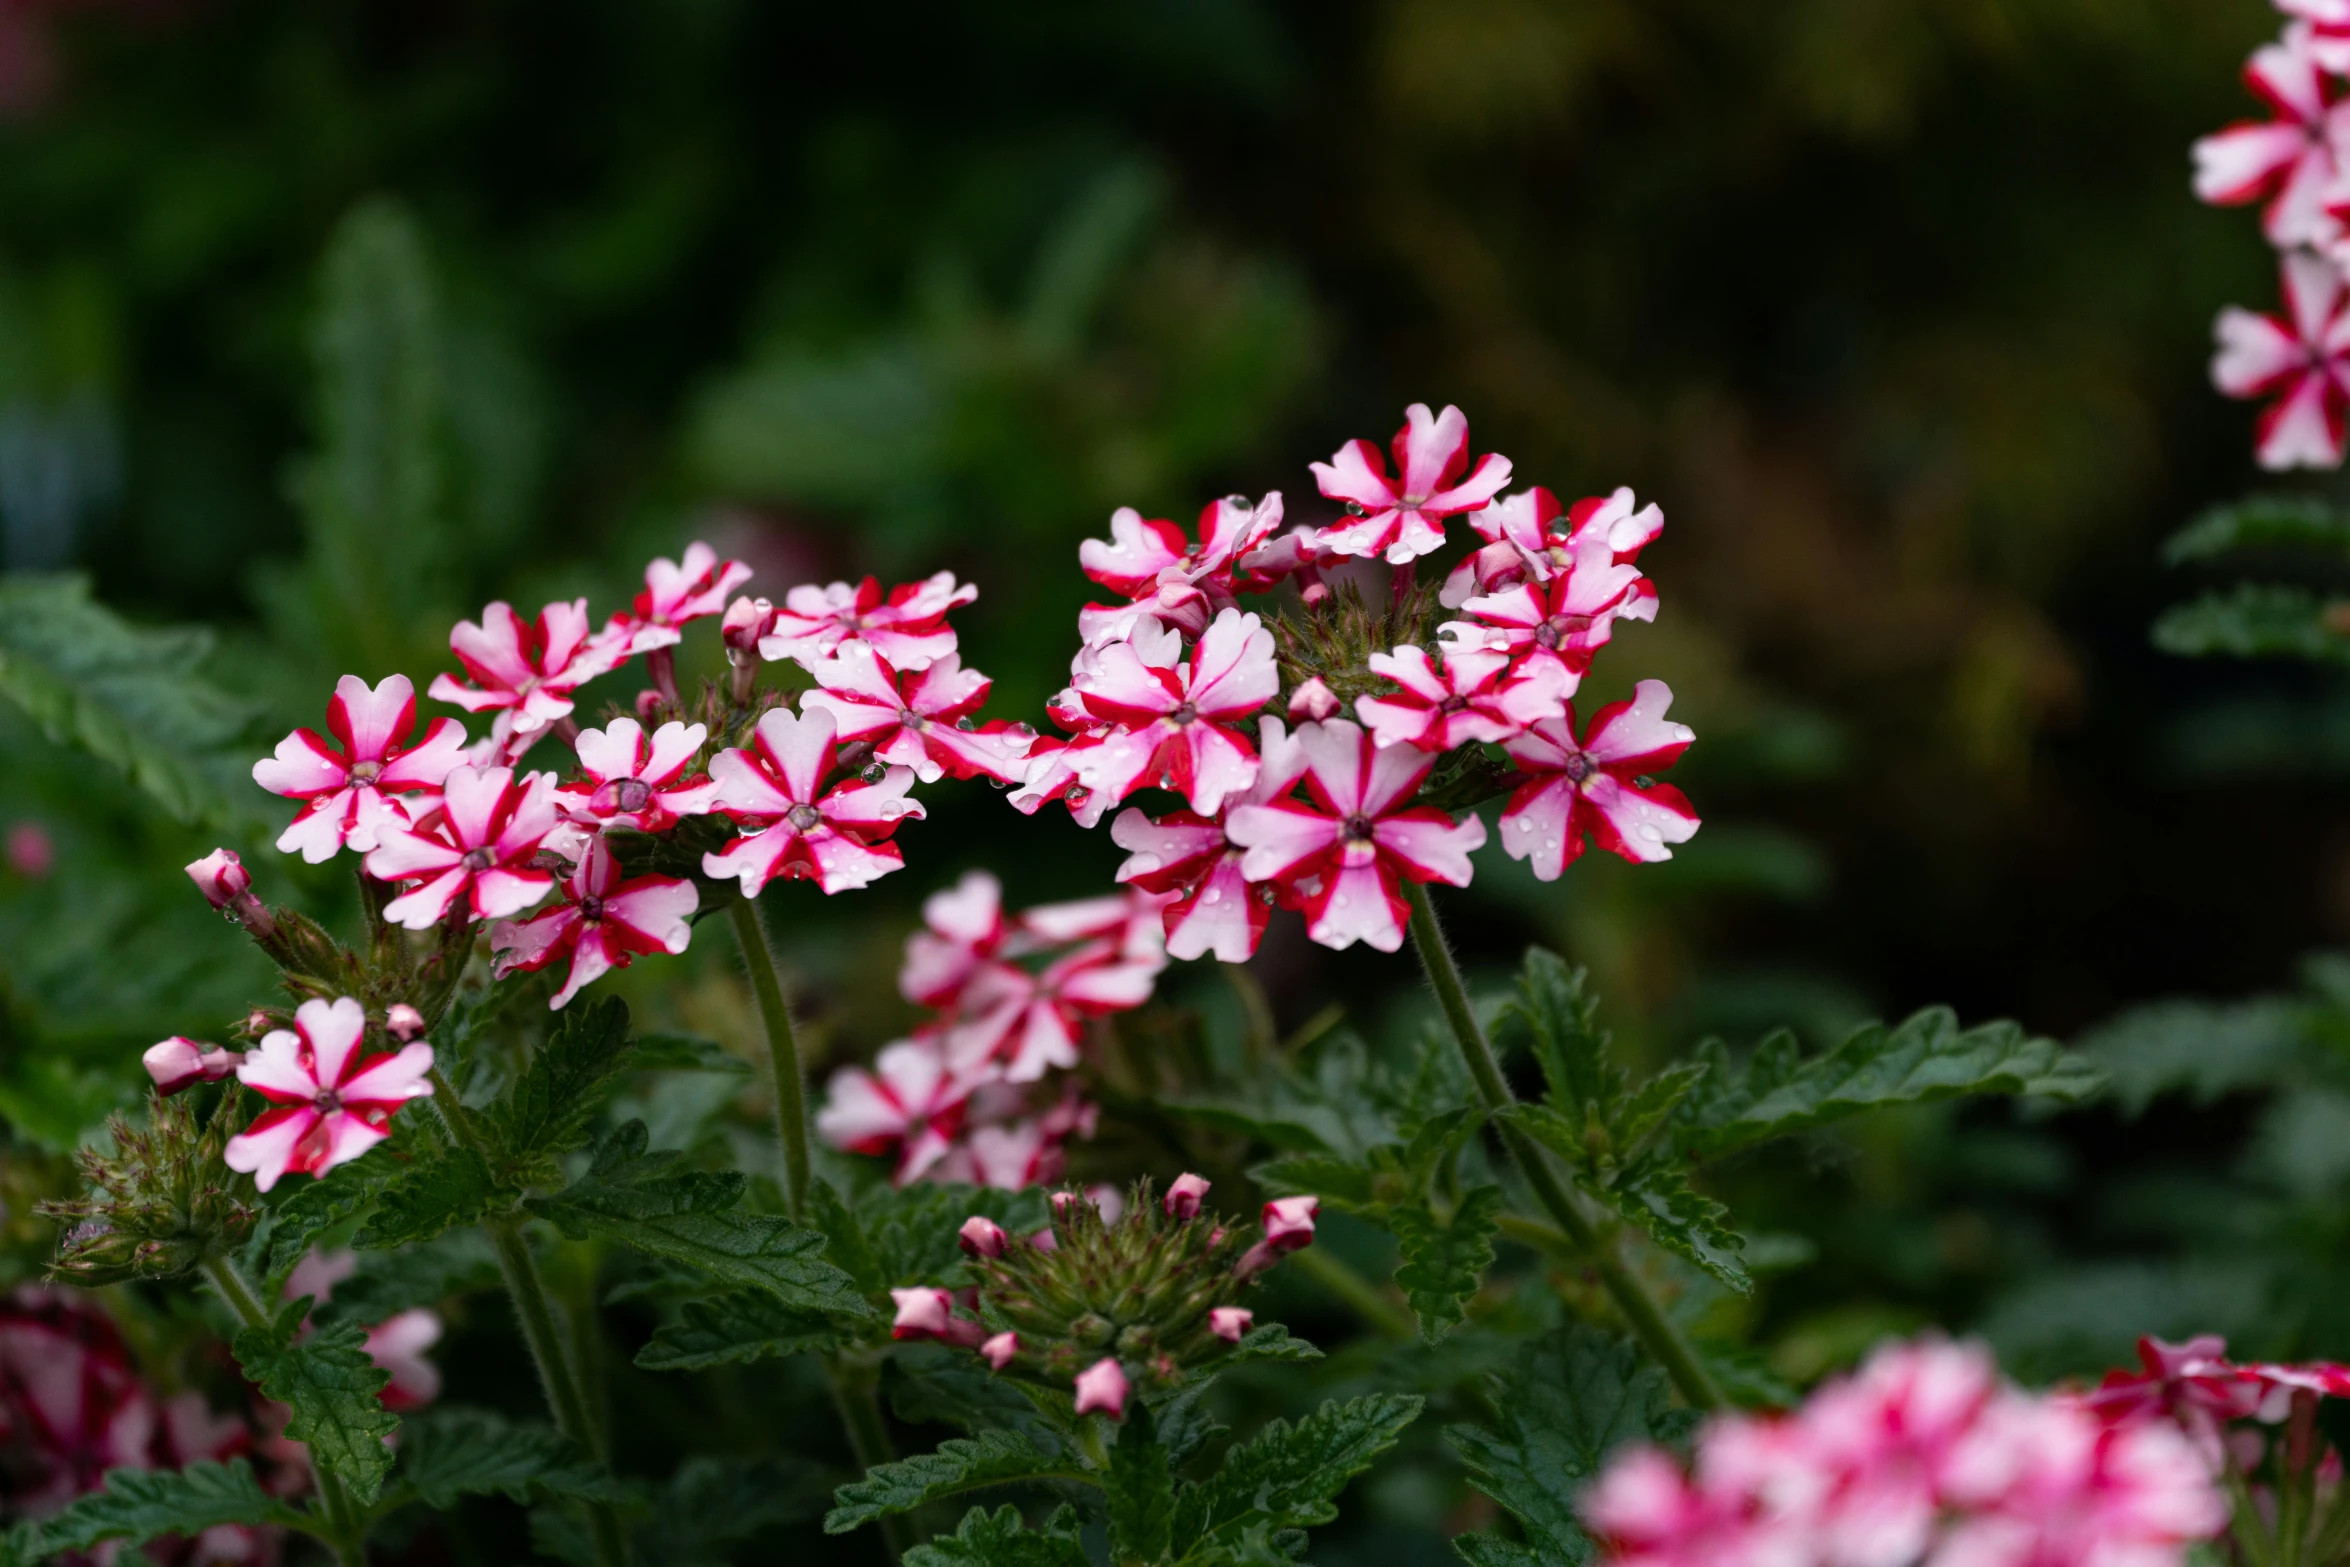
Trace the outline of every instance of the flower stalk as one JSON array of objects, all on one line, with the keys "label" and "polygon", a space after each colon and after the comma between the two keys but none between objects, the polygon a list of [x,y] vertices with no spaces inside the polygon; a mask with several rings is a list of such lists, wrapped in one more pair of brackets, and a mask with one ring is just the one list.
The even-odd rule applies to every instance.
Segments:
[{"label": "flower stalk", "polygon": [[[1709,1412],[1723,1406],[1724,1398],[1714,1379],[1641,1282],[1626,1268],[1614,1235],[1603,1235],[1561,1180],[1538,1143],[1505,1120],[1496,1123],[1503,1142],[1536,1197],[1569,1241],[1584,1254],[1628,1323],[1692,1407]],[[1488,1112],[1496,1116],[1516,1100],[1471,1007],[1463,981],[1424,886],[1407,880],[1403,885],[1415,947],[1460,1052]]]}]

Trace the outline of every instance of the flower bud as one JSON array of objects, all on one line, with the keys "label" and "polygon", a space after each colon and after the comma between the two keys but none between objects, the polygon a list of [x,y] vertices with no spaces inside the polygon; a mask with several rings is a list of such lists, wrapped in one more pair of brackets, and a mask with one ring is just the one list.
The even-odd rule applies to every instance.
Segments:
[{"label": "flower bud", "polygon": [[1196,1217],[1201,1209],[1202,1201],[1213,1183],[1196,1174],[1188,1172],[1178,1176],[1170,1185],[1162,1200],[1162,1208],[1169,1217],[1186,1220]]},{"label": "flower bud", "polygon": [[933,1339],[967,1348],[976,1347],[986,1334],[978,1324],[952,1316],[952,1298],[946,1290],[938,1288],[903,1288],[890,1291],[897,1308],[892,1330],[894,1340]]},{"label": "flower bud", "polygon": [[1312,676],[1300,685],[1288,701],[1288,713],[1293,720],[1319,722],[1337,715],[1342,708],[1338,697],[1320,677]]},{"label": "flower bud", "polygon": [[236,851],[217,847],[211,854],[186,866],[187,873],[214,908],[227,911],[249,893],[250,877]]},{"label": "flower bud", "polygon": [[773,619],[773,606],[768,599],[745,595],[735,598],[725,612],[721,624],[721,635],[732,663],[757,662],[757,644]]},{"label": "flower bud", "polygon": [[1128,1380],[1116,1359],[1106,1357],[1075,1376],[1075,1413],[1080,1416],[1095,1412],[1107,1413],[1114,1419],[1121,1419],[1129,1388]]},{"label": "flower bud", "polygon": [[1272,1267],[1282,1254],[1310,1245],[1314,1237],[1314,1223],[1319,1199],[1311,1196],[1297,1196],[1267,1202],[1262,1213],[1263,1238],[1238,1260],[1234,1267],[1235,1274],[1244,1278]]},{"label": "flower bud", "polygon": [[1017,1334],[1011,1331],[1005,1331],[985,1340],[979,1347],[979,1352],[989,1363],[992,1369],[1000,1372],[1015,1358],[1020,1348]]},{"label": "flower bud", "polygon": [[1058,1250],[1057,1238],[1052,1228],[1048,1227],[1029,1236],[1030,1244],[1037,1250],[1044,1252],[1054,1252]]},{"label": "flower bud", "polygon": [[419,1010],[407,1003],[395,1003],[386,1011],[386,1030],[394,1037],[404,1043],[412,1041],[425,1030],[425,1020]]},{"label": "flower bud", "polygon": [[10,869],[28,880],[38,881],[46,878],[54,868],[56,853],[54,841],[48,832],[36,822],[21,821],[10,825],[5,840],[5,858]]},{"label": "flower bud", "polygon": [[667,700],[658,689],[646,688],[639,691],[634,700],[634,709],[639,722],[648,729],[656,726],[661,713],[668,704]]},{"label": "flower bud", "polygon": [[1246,1307],[1215,1307],[1209,1313],[1211,1329],[1220,1338],[1237,1344],[1253,1325],[1253,1311]]},{"label": "flower bud", "polygon": [[173,1036],[150,1047],[143,1055],[143,1063],[160,1094],[170,1097],[200,1081],[219,1081],[233,1071],[241,1057],[236,1053],[181,1036]]},{"label": "flower bud", "polygon": [[1008,1242],[1007,1234],[1000,1225],[982,1215],[971,1215],[959,1230],[959,1244],[966,1254],[976,1257],[995,1258],[1003,1255]]}]

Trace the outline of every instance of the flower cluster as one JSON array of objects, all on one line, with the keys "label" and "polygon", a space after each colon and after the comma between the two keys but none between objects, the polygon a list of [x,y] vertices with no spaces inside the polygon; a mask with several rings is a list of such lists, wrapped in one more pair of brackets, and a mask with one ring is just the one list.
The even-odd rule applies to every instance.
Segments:
[{"label": "flower cluster", "polygon": [[[1429,787],[1481,767],[1485,795],[1510,794],[1500,819],[1503,850],[1551,880],[1591,842],[1636,862],[1662,860],[1699,825],[1685,797],[1648,776],[1673,763],[1694,736],[1664,717],[1671,692],[1655,680],[1579,725],[1571,699],[1618,621],[1653,619],[1658,600],[1636,557],[1662,530],[1661,514],[1624,490],[1563,507],[1541,487],[1502,496],[1512,464],[1491,453],[1471,464],[1467,423],[1458,410],[1413,405],[1386,456],[1360,439],[1312,467],[1323,495],[1346,509],[1330,524],[1286,529],[1281,495],[1224,498],[1201,511],[1196,540],[1171,522],[1118,511],[1109,538],[1081,546],[1081,567],[1122,602],[1087,607],[1069,685],[1047,708],[1065,735],[1034,739],[1013,804],[1027,813],[1057,799],[1086,827],[1146,787],[1181,796],[1180,810],[1123,809],[1110,830],[1128,856],[1118,879],[1164,898],[1167,953],[1240,962],[1255,951],[1274,906],[1301,910],[1314,941],[1397,950],[1407,927],[1404,882],[1467,885],[1486,825]],[[1446,546],[1451,522],[1464,522],[1475,543],[1445,578],[1434,602],[1458,613],[1427,636],[1431,596],[1416,584],[1416,561]],[[1391,608],[1374,614],[1350,582],[1334,591],[1330,578],[1378,561],[1390,568]],[[1239,598],[1294,586],[1303,623],[1242,609]]]},{"label": "flower cluster", "polygon": [[2232,125],[2194,144],[2194,190],[2203,201],[2225,205],[2261,203],[2263,232],[2280,253],[2283,311],[2272,315],[2228,307],[2217,317],[2213,381],[2226,396],[2270,400],[2256,426],[2256,456],[2265,469],[2340,467],[2345,455],[2346,418],[2350,418],[2350,307],[2345,297],[2345,269],[2350,267],[2350,182],[2344,165],[2350,137],[2350,21],[2337,0],[2277,0],[2288,19],[2278,39],[2255,50],[2246,63],[2243,79],[2268,116]]},{"label": "flower cluster", "polygon": [[975,1215],[964,1224],[960,1240],[977,1284],[964,1301],[934,1286],[894,1290],[894,1338],[936,1340],[979,1352],[995,1372],[1074,1391],[1074,1412],[1122,1418],[1131,1391],[1173,1391],[1193,1373],[1225,1357],[1253,1329],[1254,1311],[1235,1302],[1283,1255],[1312,1243],[1318,1202],[1309,1196],[1266,1203],[1258,1226],[1226,1226],[1202,1210],[1210,1182],[1185,1173],[1157,1201],[1147,1180],[1126,1200],[1111,1205],[1066,1190],[1051,1197],[1052,1227],[1028,1239],[1013,1237],[991,1219]]},{"label": "flower cluster", "polygon": [[1015,1189],[1058,1178],[1064,1140],[1091,1133],[1095,1111],[1054,1078],[1081,1063],[1087,1021],[1148,1001],[1164,961],[1160,897],[1141,892],[1037,906],[1007,916],[995,877],[975,871],[924,904],[925,925],[909,939],[898,983],[906,999],[932,1013],[911,1035],[882,1049],[871,1067],[847,1066],[834,1073],[816,1125],[826,1139],[848,1152],[895,1156],[899,1183],[925,1178]]},{"label": "flower cluster", "polygon": [[1988,1353],[1976,1347],[1928,1339],[1881,1349],[1854,1375],[1826,1383],[1786,1416],[1723,1415],[1706,1422],[1689,1465],[1656,1448],[1636,1448],[1614,1458],[1585,1499],[1585,1515],[1618,1567],[1906,1567],[2146,1567],[2183,1562],[2187,1546],[2218,1533],[2229,1514],[2211,1471],[2175,1426],[2143,1416],[2103,1419],[2070,1396],[2034,1396],[2002,1382]]}]

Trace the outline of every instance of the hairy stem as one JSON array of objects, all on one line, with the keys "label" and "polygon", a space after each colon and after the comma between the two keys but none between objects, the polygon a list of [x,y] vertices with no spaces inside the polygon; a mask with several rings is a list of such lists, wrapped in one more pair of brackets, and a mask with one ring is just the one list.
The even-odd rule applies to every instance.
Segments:
[{"label": "hairy stem", "polygon": [[764,1030],[773,1079],[776,1120],[784,1157],[785,1193],[789,1215],[796,1220],[802,1217],[810,1174],[805,1097],[800,1060],[786,1002],[755,902],[747,898],[734,901],[729,910]]},{"label": "hairy stem", "polygon": [[[1687,1402],[1701,1411],[1721,1408],[1724,1398],[1708,1371],[1638,1278],[1627,1269],[1613,1236],[1603,1237],[1574,1194],[1563,1184],[1542,1147],[1507,1121],[1496,1121],[1503,1143],[1537,1198],[1572,1245],[1582,1252],[1636,1335],[1669,1374]],[[1472,1011],[1458,967],[1441,930],[1425,887],[1408,881],[1403,884],[1415,947],[1486,1110],[1497,1115],[1516,1100]]]},{"label": "hairy stem", "polygon": [[[558,1430],[583,1450],[608,1461],[608,1447],[577,1369],[569,1355],[544,1281],[518,1219],[507,1218],[484,1225],[494,1247],[502,1277]],[[598,1567],[624,1567],[629,1555],[617,1513],[609,1503],[590,1503],[588,1513]]]},{"label": "hairy stem", "polygon": [[1291,1253],[1284,1261],[1315,1281],[1322,1288],[1358,1314],[1375,1331],[1389,1339],[1412,1339],[1418,1328],[1412,1315],[1369,1279],[1326,1248],[1317,1246]]},{"label": "hairy stem", "polygon": [[[312,1471],[319,1498],[318,1514],[323,1527],[320,1532],[342,1567],[365,1567],[363,1533],[357,1508],[340,1478],[312,1461]],[[227,1256],[208,1256],[200,1267],[206,1279],[244,1327],[268,1329],[273,1317],[261,1296]]]}]

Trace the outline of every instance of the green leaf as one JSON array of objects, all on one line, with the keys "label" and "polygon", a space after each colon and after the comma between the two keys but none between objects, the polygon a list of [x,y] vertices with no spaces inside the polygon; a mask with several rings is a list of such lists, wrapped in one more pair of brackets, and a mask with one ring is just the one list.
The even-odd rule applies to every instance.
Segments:
[{"label": "green leaf", "polygon": [[1298,1153],[1266,1161],[1250,1169],[1250,1177],[1275,1193],[1315,1194],[1330,1208],[1367,1217],[1383,1209],[1397,1193],[1383,1192],[1379,1182],[1380,1171],[1368,1163],[1332,1154]]},{"label": "green leaf", "polygon": [[2107,1071],[2124,1115],[2137,1116],[2162,1092],[2183,1092],[2196,1105],[2205,1105],[2228,1093],[2275,1085],[2287,1079],[2303,1060],[2311,1032],[2311,1005],[2289,997],[2260,997],[2224,1005],[2176,999],[2134,1008],[2078,1037],[2075,1048]]},{"label": "green leaf", "polygon": [[1231,1350],[1212,1364],[1217,1374],[1242,1364],[1273,1361],[1303,1362],[1323,1358],[1323,1352],[1310,1342],[1291,1335],[1285,1325],[1278,1323],[1264,1323],[1251,1328]]},{"label": "green leaf", "polygon": [[638,1560],[666,1567],[723,1567],[742,1558],[728,1547],[772,1529],[803,1523],[816,1515],[825,1501],[820,1472],[812,1464],[790,1459],[703,1457],[687,1458],[656,1497],[653,1515],[637,1532]]},{"label": "green leaf", "polygon": [[258,796],[250,781],[250,734],[259,710],[217,689],[198,672],[212,646],[209,632],[194,628],[157,630],[135,627],[93,600],[84,576],[0,575],[0,694],[20,706],[52,741],[79,749],[118,769],[177,820],[193,825],[236,826],[259,824]]},{"label": "green leaf", "polygon": [[560,1157],[590,1141],[589,1127],[611,1086],[632,1063],[628,1008],[618,997],[607,997],[576,1004],[564,1013],[517,1083],[486,1111],[485,1120],[499,1153],[505,1183],[517,1186],[542,1185],[561,1178]]},{"label": "green leaf", "polygon": [[1091,1567],[1079,1540],[1073,1508],[1061,1507],[1037,1531],[1024,1528],[1018,1508],[1006,1505],[992,1514],[977,1506],[968,1512],[953,1536],[940,1536],[905,1552],[905,1567]]},{"label": "green leaf", "polygon": [[45,1556],[87,1551],[106,1540],[134,1544],[171,1532],[192,1537],[205,1529],[224,1524],[289,1524],[299,1517],[263,1490],[246,1459],[239,1457],[226,1463],[196,1462],[178,1470],[115,1469],[106,1475],[103,1489],[86,1495],[38,1526],[39,1555]]},{"label": "green leaf", "polygon": [[317,1307],[319,1320],[351,1320],[367,1324],[379,1323],[405,1310],[432,1306],[448,1297],[490,1289],[501,1282],[495,1255],[486,1235],[472,1229],[447,1233],[432,1241],[401,1251],[360,1251],[355,1275],[336,1285],[332,1299]]},{"label": "green leaf", "polygon": [[2101,1089],[2105,1076],[2093,1062],[2005,1020],[1962,1031],[1952,1011],[1929,1007],[1892,1029],[1872,1023],[1823,1056],[1794,1064],[1784,1046],[1759,1051],[1744,1078],[1722,1077],[1686,1102],[1682,1146],[1700,1154],[1713,1155],[1876,1109],[1974,1094],[2031,1095],[2078,1102]]},{"label": "green leaf", "polygon": [[627,1499],[630,1492],[563,1435],[549,1427],[513,1424],[487,1410],[442,1406],[412,1418],[403,1431],[396,1482],[433,1510],[450,1510],[461,1495],[500,1492],[519,1504],[547,1496],[615,1503]]},{"label": "green leaf", "polygon": [[2350,556],[2350,518],[2315,497],[2278,495],[2256,497],[2210,508],[2166,542],[2161,553],[2165,564],[2175,566],[2215,558],[2238,550],[2276,547],[2309,549]]},{"label": "green leaf", "polygon": [[2151,639],[2159,650],[2181,656],[2287,657],[2322,663],[2350,661],[2350,637],[2334,626],[2334,605],[2303,589],[2248,583],[2212,593],[2165,611],[2153,624]]},{"label": "green leaf", "polygon": [[399,1419],[383,1408],[378,1395],[390,1376],[371,1361],[364,1348],[365,1330],[355,1322],[323,1326],[295,1342],[298,1319],[291,1307],[270,1327],[248,1327],[237,1334],[231,1349],[249,1380],[258,1384],[266,1396],[290,1408],[287,1436],[308,1446],[313,1461],[343,1479],[360,1502],[375,1502],[392,1457],[383,1440],[399,1427]]},{"label": "green leaf", "polygon": [[1423,1338],[1432,1343],[1463,1318],[1463,1302],[1478,1290],[1484,1272],[1495,1260],[1492,1244],[1504,1198],[1498,1186],[1483,1186],[1466,1193],[1445,1225],[1438,1222],[1431,1208],[1399,1205],[1387,1215],[1388,1226],[1397,1239],[1401,1256],[1395,1277],[1418,1318]]},{"label": "green leaf", "polygon": [[826,1237],[826,1256],[850,1275],[860,1292],[878,1298],[892,1285],[879,1257],[874,1253],[856,1214],[829,1181],[819,1178],[812,1182],[808,1192],[808,1215],[814,1224]]},{"label": "green leaf", "polygon": [[469,1148],[451,1146],[420,1158],[392,1179],[381,1191],[375,1211],[353,1241],[360,1248],[388,1248],[428,1241],[457,1226],[474,1224],[511,1201],[480,1154]]},{"label": "green leaf", "polygon": [[668,1033],[638,1034],[634,1039],[635,1053],[630,1063],[631,1071],[678,1070],[711,1072],[742,1076],[752,1075],[753,1065],[715,1041],[703,1037]]},{"label": "green leaf", "polygon": [[947,1183],[918,1182],[902,1188],[881,1187],[860,1201],[856,1221],[868,1242],[882,1289],[923,1285],[958,1287],[968,1281],[959,1237],[962,1224],[974,1214],[988,1217],[1014,1235],[1032,1234],[1049,1223],[1042,1191],[1012,1192]]},{"label": "green leaf", "polygon": [[634,1359],[639,1368],[657,1371],[689,1371],[840,1347],[844,1337],[840,1318],[787,1305],[763,1290],[736,1290],[707,1301],[687,1302],[678,1321],[660,1327]]},{"label": "green leaf", "polygon": [[1323,1525],[1336,1516],[1334,1497],[1393,1443],[1420,1412],[1424,1400],[1414,1395],[1372,1394],[1343,1404],[1332,1400],[1294,1426],[1276,1419],[1253,1439],[1231,1451],[1215,1478],[1185,1491],[1179,1499],[1172,1534],[1174,1555],[1179,1559],[1238,1541],[1252,1526],[1276,1530]]},{"label": "green leaf", "polygon": [[1455,1544],[1472,1567],[1530,1567],[1531,1562],[1585,1564],[1596,1553],[1578,1518],[1579,1498],[1613,1448],[1631,1441],[1677,1442],[1695,1424],[1696,1415],[1671,1408],[1669,1382],[1661,1369],[1645,1362],[1634,1348],[1582,1325],[1551,1333],[1514,1358],[1508,1371],[1487,1378],[1496,1421],[1493,1428],[1456,1424],[1444,1433],[1468,1467],[1471,1484],[1508,1510],[1522,1527],[1527,1545],[1519,1548],[1490,1537],[1466,1536]]},{"label": "green leaf", "polygon": [[600,1144],[589,1172],[555,1197],[530,1199],[527,1205],[576,1240],[602,1235],[650,1256],[690,1266],[727,1285],[763,1289],[790,1306],[841,1317],[864,1317],[871,1309],[849,1275],[824,1260],[825,1235],[776,1216],[739,1211],[742,1177],[684,1170],[676,1152],[647,1153],[644,1123],[631,1120]]},{"label": "green leaf", "polygon": [[994,1375],[976,1355],[933,1343],[913,1342],[893,1345],[882,1372],[883,1389],[896,1416],[909,1425],[952,1424],[971,1432],[1014,1430],[1045,1451],[1060,1452],[1063,1441],[1053,1425],[1015,1383]]},{"label": "green leaf", "polygon": [[389,1160],[357,1160],[336,1167],[321,1178],[300,1184],[272,1206],[246,1252],[247,1263],[262,1282],[264,1299],[277,1299],[287,1279],[320,1234],[351,1217],[372,1201],[395,1167]]},{"label": "green leaf", "polygon": [[1019,1432],[995,1429],[969,1438],[949,1438],[935,1452],[872,1468],[862,1478],[840,1486],[823,1524],[826,1534],[844,1534],[874,1519],[910,1511],[926,1502],[992,1486],[1054,1478],[1079,1478],[1061,1457],[1042,1449]]},{"label": "green leaf", "polygon": [[1157,1439],[1150,1411],[1138,1402],[1127,1414],[1111,1452],[1105,1484],[1111,1553],[1114,1561],[1158,1562],[1166,1553],[1172,1524],[1173,1486],[1168,1449]]},{"label": "green leaf", "polygon": [[1608,1059],[1608,1034],[1597,1026],[1598,998],[1588,991],[1586,974],[1545,949],[1529,948],[1521,967],[1518,996],[1503,1009],[1502,1040],[1521,1034],[1542,1068],[1552,1102],[1570,1116],[1588,1106],[1611,1107],[1624,1091],[1624,1073]]},{"label": "green leaf", "polygon": [[1625,1174],[1599,1194],[1613,1204],[1617,1211],[1657,1243],[1695,1263],[1720,1282],[1741,1295],[1751,1293],[1752,1281],[1743,1260],[1744,1239],[1721,1223],[1728,1211],[1720,1204],[1689,1187],[1686,1171],[1677,1165],[1657,1160]]}]

